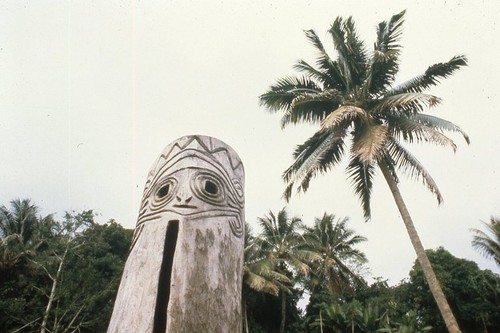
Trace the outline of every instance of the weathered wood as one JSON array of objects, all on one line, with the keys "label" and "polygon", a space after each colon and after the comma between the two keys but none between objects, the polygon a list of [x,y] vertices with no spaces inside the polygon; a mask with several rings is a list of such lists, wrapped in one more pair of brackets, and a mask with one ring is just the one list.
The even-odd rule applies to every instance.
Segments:
[{"label": "weathered wood", "polygon": [[244,173],[242,164],[236,153],[228,146],[219,140],[204,136],[185,136],[167,146],[151,170],[145,188],[130,254],[125,266],[108,333],[127,332],[167,332],[171,333],[190,332],[241,332],[241,297],[244,237]]}]

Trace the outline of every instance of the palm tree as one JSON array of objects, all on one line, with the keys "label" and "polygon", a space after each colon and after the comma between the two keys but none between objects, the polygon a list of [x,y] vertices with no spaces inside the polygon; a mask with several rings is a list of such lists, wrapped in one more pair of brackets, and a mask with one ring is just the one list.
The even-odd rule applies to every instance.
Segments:
[{"label": "palm tree", "polygon": [[289,286],[291,281],[288,277],[277,270],[278,260],[266,257],[255,238],[251,233],[251,229],[247,223],[246,226],[244,256],[243,279],[244,284],[255,291],[267,293],[276,296],[278,296],[280,290],[290,291],[287,286]]},{"label": "palm tree", "polygon": [[243,295],[242,299],[243,317],[243,332],[249,333],[247,313],[247,306],[246,302],[248,293],[252,290],[278,296],[280,290],[291,293],[289,287],[292,281],[285,275],[277,270],[278,260],[266,257],[252,233],[250,226],[246,222],[245,231],[244,265],[243,270]]},{"label": "palm tree", "polygon": [[42,242],[34,237],[38,227],[41,223],[52,219],[51,215],[44,218],[37,216],[39,208],[28,199],[15,199],[10,202],[10,208],[3,205],[0,208],[0,271],[6,272],[23,259],[34,255],[34,251],[40,246]]},{"label": "palm tree", "polygon": [[475,234],[473,237],[472,246],[478,250],[487,258],[493,258],[496,264],[500,266],[500,219],[492,217],[491,216],[490,223],[483,223],[486,228],[487,232],[484,232],[478,229],[470,229]]},{"label": "palm tree", "polygon": [[19,236],[23,244],[25,244],[30,240],[36,226],[37,221],[38,207],[32,203],[29,199],[15,199],[10,202],[10,209],[5,206],[0,206],[0,232],[2,237],[6,237],[15,234]]},{"label": "palm tree", "polygon": [[301,59],[294,68],[304,74],[300,76],[289,76],[281,79],[260,97],[260,103],[273,112],[283,112],[282,127],[301,122],[319,123],[319,129],[313,136],[297,147],[293,155],[295,160],[283,175],[286,185],[284,197],[289,200],[295,184],[299,183],[297,191],[307,191],[311,179],[339,164],[345,154],[350,155],[347,171],[355,192],[360,198],[365,218],[370,219],[370,199],[376,168],[380,169],[392,193],[431,290],[450,332],[458,332],[459,328],[436,278],[398,187],[400,172],[423,183],[437,198],[439,204],[443,199],[434,180],[414,155],[404,146],[403,142],[415,143],[428,142],[457,149],[455,143],[442,132],[458,132],[469,142],[468,136],[456,125],[443,119],[423,113],[424,109],[439,105],[440,98],[424,92],[468,63],[464,56],[455,56],[448,61],[430,66],[424,73],[398,85],[394,85],[399,66],[399,56],[402,48],[399,44],[405,12],[404,11],[377,25],[377,37],[373,51],[369,53],[358,36],[353,19],[337,18],[329,30],[337,56],[336,60],[330,57],[316,33],[310,29],[305,32],[307,38],[319,52],[314,67]]},{"label": "palm tree", "polygon": [[350,286],[353,280],[364,283],[359,277],[357,273],[350,268],[354,264],[362,264],[367,262],[365,254],[354,247],[358,244],[367,240],[365,237],[355,234],[353,230],[347,227],[348,218],[336,219],[335,215],[325,213],[322,218],[316,218],[313,227],[306,229],[307,231],[304,236],[312,251],[318,252],[322,259],[313,265],[312,294],[321,283],[325,282],[331,294],[340,295],[345,286]]},{"label": "palm tree", "polygon": [[[262,255],[269,260],[277,263],[277,271],[284,275],[288,273],[293,273],[305,276],[309,274],[310,268],[309,263],[319,259],[319,256],[305,247],[305,240],[299,231],[302,227],[302,221],[296,217],[289,217],[285,207],[275,215],[270,211],[268,216],[257,219],[262,231],[256,241],[259,245]],[[281,314],[280,333],[283,333],[285,329],[286,313],[286,294],[292,292],[285,285],[280,284],[281,310]]]}]

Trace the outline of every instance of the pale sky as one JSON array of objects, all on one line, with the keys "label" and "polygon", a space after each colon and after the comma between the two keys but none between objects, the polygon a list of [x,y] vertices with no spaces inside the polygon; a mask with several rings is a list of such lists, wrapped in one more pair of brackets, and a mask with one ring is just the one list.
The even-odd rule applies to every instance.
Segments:
[{"label": "pale sky", "polygon": [[373,193],[371,221],[364,223],[361,207],[341,166],[328,175],[312,181],[309,192],[293,198],[288,205],[280,198],[284,187],[280,174],[290,165],[293,148],[314,133],[316,127],[305,124],[280,130],[280,115],[271,114],[258,105],[258,96],[280,77],[295,73],[292,67],[299,58],[313,63],[315,53],[302,32],[306,29],[315,29],[326,46],[332,48],[327,31],[337,16],[353,16],[367,46],[372,47],[377,24],[406,9],[400,82],[422,73],[431,64],[447,61],[454,55],[466,54],[470,64],[431,92],[443,98],[442,105],[428,112],[459,124],[472,138],[469,147],[460,136],[452,136],[458,146],[457,154],[441,147],[417,146],[413,151],[435,179],[444,197],[444,204],[438,206],[434,197],[420,184],[403,178],[402,191],[425,248],[443,247],[458,257],[476,261],[482,269],[499,270],[471,247],[471,228],[478,228],[493,215],[500,215],[500,154],[497,146],[500,142],[499,82],[500,33],[497,19],[500,15],[500,1],[327,1],[27,1],[0,1],[0,204],[6,205],[14,198],[30,198],[43,209],[44,214],[91,209],[100,214],[98,221],[103,222],[113,218],[127,228],[134,228],[145,180],[150,167],[165,146],[179,137],[190,134],[210,135],[222,140],[238,151],[246,170],[246,220],[255,226],[257,217],[287,206],[291,215],[298,215],[309,225],[325,212],[350,217],[351,228],[369,239],[361,248],[367,253],[372,276],[388,278],[394,284],[407,276],[416,257],[387,186],[378,173]]}]

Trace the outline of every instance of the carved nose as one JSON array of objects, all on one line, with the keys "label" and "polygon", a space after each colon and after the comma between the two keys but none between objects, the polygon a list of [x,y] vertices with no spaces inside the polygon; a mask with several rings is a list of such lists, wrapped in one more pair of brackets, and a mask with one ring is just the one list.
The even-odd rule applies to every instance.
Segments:
[{"label": "carved nose", "polygon": [[176,194],[176,198],[179,203],[186,204],[190,202],[192,198],[192,196],[186,193],[180,192],[181,193]]}]

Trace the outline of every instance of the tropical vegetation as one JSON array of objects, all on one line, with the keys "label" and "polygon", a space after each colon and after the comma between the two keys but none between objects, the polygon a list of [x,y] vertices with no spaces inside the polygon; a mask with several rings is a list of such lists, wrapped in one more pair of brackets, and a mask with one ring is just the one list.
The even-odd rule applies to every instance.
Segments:
[{"label": "tropical vegetation", "polygon": [[488,223],[482,222],[487,231],[483,231],[479,229],[471,229],[474,234],[472,244],[472,246],[483,254],[487,258],[494,260],[499,267],[500,265],[500,218],[491,217],[490,222]]},{"label": "tropical vegetation", "polygon": [[28,199],[21,200],[15,199],[7,206],[0,207],[0,332],[105,332],[110,316],[133,231],[125,229],[113,220],[103,225],[94,222],[95,214],[90,210],[77,213],[68,211],[60,221],[51,215],[43,217],[39,215],[39,208]]},{"label": "tropical vegetation", "polygon": [[423,112],[440,104],[440,99],[426,91],[468,64],[464,55],[454,56],[448,61],[432,65],[423,73],[401,83],[396,83],[402,49],[400,44],[405,14],[404,10],[378,25],[373,49],[369,51],[359,36],[353,19],[338,17],[328,31],[337,57],[330,56],[316,32],[310,29],[304,33],[318,53],[314,65],[299,59],[294,68],[301,74],[280,79],[260,96],[260,103],[272,112],[283,112],[281,126],[302,123],[318,124],[318,130],[293,152],[294,162],[283,174],[285,185],[284,198],[289,200],[295,186],[299,192],[307,191],[312,179],[340,164],[343,158],[348,158],[347,172],[356,194],[360,199],[365,218],[370,220],[371,214],[370,202],[374,178],[378,168],[389,186],[431,290],[450,332],[456,333],[460,330],[430,263],[399,189],[400,174],[404,174],[423,183],[437,198],[439,204],[442,200],[442,196],[434,180],[405,144],[412,143],[431,143],[456,150],[456,145],[446,132],[457,132],[469,143],[468,135],[458,126],[448,121]]},{"label": "tropical vegetation", "polygon": [[[447,330],[425,280],[420,264],[416,261],[407,279],[392,287],[381,276],[369,284],[364,273],[368,268],[366,256],[358,247],[368,240],[349,227],[349,219],[326,213],[312,221],[302,221],[283,209],[276,213],[270,212],[253,224],[254,230],[247,225],[243,282],[243,327],[245,333],[380,332],[396,332],[403,333],[432,332],[443,333]],[[40,210],[31,200],[15,200],[0,209],[0,332],[106,332],[114,301],[131,240],[132,230],[125,229],[112,219],[105,224],[95,223],[95,215],[92,211],[68,212],[60,218],[39,215]],[[481,270],[474,262],[457,258],[443,248],[426,251],[440,280],[463,332],[470,333],[491,332],[500,325],[500,276],[488,270]]]}]

